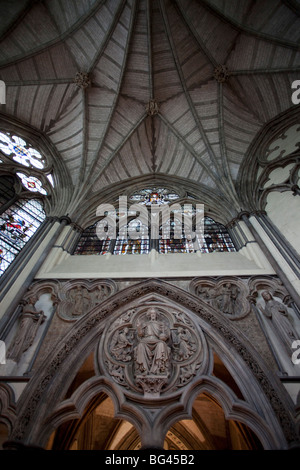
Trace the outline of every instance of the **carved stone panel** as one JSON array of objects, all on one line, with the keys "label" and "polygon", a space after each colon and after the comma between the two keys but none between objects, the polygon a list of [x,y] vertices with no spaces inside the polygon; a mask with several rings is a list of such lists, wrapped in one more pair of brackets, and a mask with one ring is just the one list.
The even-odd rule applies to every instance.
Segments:
[{"label": "carved stone panel", "polygon": [[90,311],[97,305],[104,301],[117,290],[113,281],[105,280],[91,282],[86,280],[72,280],[74,281],[69,281],[61,285],[58,290],[59,303],[57,312],[60,318],[69,321],[75,321],[77,320]]},{"label": "carved stone panel", "polygon": [[143,394],[145,398],[159,397],[163,393],[177,390],[190,382],[198,371],[205,366],[207,355],[205,339],[202,333],[185,313],[174,309],[170,310],[164,306],[149,305],[128,310],[117,318],[112,324],[108,326],[99,344],[98,355],[99,372],[108,374],[115,382],[133,393]]},{"label": "carved stone panel", "polygon": [[245,317],[250,312],[249,293],[247,285],[243,283],[243,281],[237,278],[223,278],[216,280],[210,278],[196,279],[191,282],[191,290],[205,302],[226,316],[229,320],[236,320]]}]

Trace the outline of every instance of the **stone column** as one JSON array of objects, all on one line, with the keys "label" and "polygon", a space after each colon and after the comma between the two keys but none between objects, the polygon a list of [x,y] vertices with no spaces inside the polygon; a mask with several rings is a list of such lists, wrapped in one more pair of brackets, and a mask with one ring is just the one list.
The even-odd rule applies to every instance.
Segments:
[{"label": "stone column", "polygon": [[228,231],[237,250],[250,259],[254,260],[258,266],[259,266],[263,269],[268,268],[266,269],[275,270],[272,264],[266,255],[264,247],[261,246],[259,242],[255,237],[252,231],[248,225],[248,221],[249,213],[243,212],[238,215],[240,216],[231,221],[227,226]]},{"label": "stone column", "polygon": [[240,218],[243,220],[256,241],[257,241],[262,251],[278,276],[281,280],[291,296],[298,313],[300,310],[300,279],[299,275],[300,271],[299,267],[299,258],[281,233],[273,227],[265,212],[258,211],[251,214],[244,212],[240,214]]}]

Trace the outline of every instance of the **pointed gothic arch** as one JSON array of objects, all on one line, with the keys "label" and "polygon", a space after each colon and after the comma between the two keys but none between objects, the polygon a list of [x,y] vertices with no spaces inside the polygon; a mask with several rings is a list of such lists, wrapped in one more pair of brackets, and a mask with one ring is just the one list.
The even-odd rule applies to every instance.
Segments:
[{"label": "pointed gothic arch", "polygon": [[[140,282],[116,293],[77,321],[52,352],[47,356],[31,378],[18,403],[18,417],[9,440],[44,447],[56,426],[72,416],[77,418],[82,415],[85,406],[101,392],[107,393],[115,403],[116,416],[129,420],[143,435],[152,436],[152,445],[161,445],[161,440],[170,425],[182,416],[186,418],[190,416],[193,399],[202,390],[214,392],[224,407],[228,416],[240,419],[252,428],[266,448],[287,448],[296,438],[289,410],[283,405],[284,399],[276,378],[270,374],[266,365],[249,342],[234,325],[214,309],[192,294],[158,279],[151,279]],[[71,398],[65,400],[66,393],[76,372],[87,356],[97,348],[105,327],[116,319],[126,310],[148,302],[161,304],[172,309],[178,308],[187,313],[204,334],[210,348],[217,347],[217,353],[226,359],[226,366],[230,367],[244,396],[244,401],[240,400],[228,386],[210,375],[212,365],[210,352],[202,375],[196,376],[178,392],[170,390],[166,395],[162,395],[153,401],[160,410],[151,415],[151,404],[145,396],[133,394],[124,387],[119,386],[108,373],[98,374],[84,382],[73,394]],[[137,411],[136,402],[143,403],[143,412]],[[164,406],[167,398],[168,407]]]}]

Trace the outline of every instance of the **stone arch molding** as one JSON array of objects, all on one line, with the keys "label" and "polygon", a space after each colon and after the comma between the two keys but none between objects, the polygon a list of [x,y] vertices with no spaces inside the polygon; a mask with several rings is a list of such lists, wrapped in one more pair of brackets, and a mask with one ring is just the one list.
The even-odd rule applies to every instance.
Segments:
[{"label": "stone arch molding", "polygon": [[[190,403],[189,397],[198,382],[211,374],[213,365],[211,347],[215,342],[226,358],[227,363],[237,370],[236,378],[244,396],[249,415],[258,415],[268,432],[268,448],[285,448],[298,442],[290,412],[283,404],[286,398],[274,377],[249,343],[231,322],[195,296],[162,280],[150,279],[128,287],[110,297],[72,325],[69,331],[53,352],[47,356],[31,378],[18,403],[18,417],[10,437],[11,441],[20,441],[25,444],[45,446],[54,428],[53,424],[69,387],[77,372],[87,356],[94,352],[96,357],[96,376],[82,385],[88,389],[97,383],[97,393],[101,393],[102,387],[111,395],[115,404],[116,416],[127,419],[136,425],[138,429],[152,437],[155,445],[155,431],[162,425],[167,409],[173,417],[188,416]],[[145,320],[148,310],[155,307],[159,322],[169,328],[173,343],[169,343],[171,367],[167,365],[167,371],[159,369],[164,381],[159,390],[150,387],[155,370],[145,372],[146,382],[133,367],[132,356],[138,344],[138,324]],[[125,326],[132,329],[131,348],[116,355],[112,339],[114,335],[124,331]],[[189,340],[190,349],[179,349],[178,329],[183,327],[184,333],[190,333]],[[184,375],[181,370],[192,362],[197,364],[190,377]],[[111,363],[114,370],[122,369],[124,384],[111,374]],[[255,431],[260,435],[260,424]],[[238,399],[232,397],[232,404]],[[81,399],[86,400],[87,394]]]}]

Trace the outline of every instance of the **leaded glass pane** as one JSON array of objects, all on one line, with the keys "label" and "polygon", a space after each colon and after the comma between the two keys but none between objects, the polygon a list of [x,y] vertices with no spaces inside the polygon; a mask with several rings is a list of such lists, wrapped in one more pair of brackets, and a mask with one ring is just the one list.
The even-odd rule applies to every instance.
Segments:
[{"label": "leaded glass pane", "polygon": [[110,244],[111,242],[109,238],[106,238],[106,240],[100,240],[96,232],[98,222],[93,225],[85,229],[80,239],[75,251],[74,255],[101,255],[109,253],[110,248]]},{"label": "leaded glass pane", "polygon": [[215,252],[213,251],[224,252],[230,252],[235,251],[234,245],[225,227],[221,224],[216,222],[210,217],[204,217],[204,236],[200,244],[200,251],[204,253]]},{"label": "leaded glass pane", "polygon": [[25,188],[32,192],[38,192],[44,195],[48,195],[47,194],[46,190],[42,187],[42,182],[37,178],[32,176],[28,176],[22,173],[17,173],[17,174],[20,178]]},{"label": "leaded glass pane", "polygon": [[41,202],[37,200],[21,200],[14,204],[0,216],[0,276],[8,268],[11,263],[26,244],[42,223],[46,216]]},{"label": "leaded glass pane", "polygon": [[114,254],[118,255],[129,254],[144,254],[149,253],[149,244],[148,227],[140,222],[138,219],[134,219],[126,226],[121,228],[115,244]]},{"label": "leaded glass pane", "polygon": [[160,229],[159,250],[162,254],[171,253],[190,253],[195,251],[192,240],[188,239],[185,232],[183,224],[181,220],[176,217],[168,220]]},{"label": "leaded glass pane", "polygon": [[27,167],[31,167],[39,169],[43,169],[45,166],[45,161],[41,154],[24,140],[20,137],[6,133],[0,132],[0,150],[6,155],[11,157],[15,161]]},{"label": "leaded glass pane", "polygon": [[150,189],[145,189],[135,192],[130,198],[131,201],[142,204],[147,206],[168,204],[175,200],[179,198],[178,194],[169,190],[165,188],[152,188]]}]

